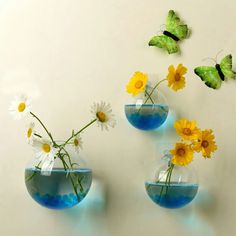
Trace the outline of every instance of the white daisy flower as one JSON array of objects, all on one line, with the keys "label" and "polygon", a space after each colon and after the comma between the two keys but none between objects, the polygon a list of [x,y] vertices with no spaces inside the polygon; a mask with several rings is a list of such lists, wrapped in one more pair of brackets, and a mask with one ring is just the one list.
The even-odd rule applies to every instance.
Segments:
[{"label": "white daisy flower", "polygon": [[54,157],[57,152],[57,149],[53,147],[52,142],[46,139],[34,139],[32,145],[35,151],[36,159],[39,161],[45,162],[46,161],[50,161],[54,160]]},{"label": "white daisy flower", "polygon": [[29,100],[26,96],[22,95],[18,97],[15,97],[14,101],[12,101],[10,106],[9,109],[10,114],[17,120],[21,119],[23,117],[28,113],[29,113],[31,108],[31,104]]},{"label": "white daisy flower", "polygon": [[26,138],[29,144],[32,144],[34,136],[34,128],[35,124],[32,122],[28,125],[26,135]]},{"label": "white daisy flower", "polygon": [[108,130],[108,128],[109,126],[113,128],[115,126],[116,122],[114,118],[114,114],[113,116],[112,111],[110,104],[106,104],[106,103],[102,101],[99,103],[95,103],[93,104],[91,112],[94,114],[94,119],[97,119],[97,123],[99,127],[100,126],[102,130],[104,129]]},{"label": "white daisy flower", "polygon": [[83,145],[82,138],[78,135],[77,135],[73,138],[72,142],[73,140],[73,144],[72,144],[74,147],[77,153],[78,151],[79,153],[79,149],[82,149],[82,143]]},{"label": "white daisy flower", "polygon": [[47,175],[47,176],[51,175],[51,172],[54,165],[54,159],[56,152],[57,154],[57,149],[53,147],[52,142],[46,139],[34,139],[32,145],[34,147],[37,161],[40,162],[41,162],[42,166],[41,167],[41,175]]}]

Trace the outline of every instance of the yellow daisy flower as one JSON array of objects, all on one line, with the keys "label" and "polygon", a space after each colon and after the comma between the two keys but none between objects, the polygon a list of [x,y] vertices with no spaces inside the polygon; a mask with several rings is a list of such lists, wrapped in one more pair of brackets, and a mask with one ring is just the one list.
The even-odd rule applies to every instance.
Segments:
[{"label": "yellow daisy flower", "polygon": [[194,143],[193,149],[198,152],[202,152],[203,157],[208,158],[212,157],[211,156],[211,153],[217,150],[217,146],[214,140],[215,138],[215,137],[212,130],[210,129],[202,131],[198,141]]},{"label": "yellow daisy flower", "polygon": [[176,91],[180,89],[183,89],[185,86],[185,77],[182,75],[185,75],[187,72],[187,68],[185,67],[181,64],[179,64],[176,69],[175,69],[173,65],[170,65],[168,69],[169,73],[167,76],[168,84],[168,86],[172,88],[175,92]]},{"label": "yellow daisy flower", "polygon": [[193,140],[197,140],[198,139],[201,132],[199,128],[196,127],[196,123],[195,121],[191,121],[184,119],[180,119],[182,120],[179,120],[174,123],[174,127],[176,130],[176,131],[183,139],[191,141]]},{"label": "yellow daisy flower", "polygon": [[148,75],[141,72],[135,72],[133,76],[131,78],[129,82],[126,87],[126,91],[134,96],[135,96],[140,93],[144,91],[145,90],[148,79]]},{"label": "yellow daisy flower", "polygon": [[169,152],[173,155],[172,159],[172,163],[178,165],[185,166],[192,162],[193,158],[193,149],[192,151],[191,146],[184,143],[176,143],[175,148]]}]

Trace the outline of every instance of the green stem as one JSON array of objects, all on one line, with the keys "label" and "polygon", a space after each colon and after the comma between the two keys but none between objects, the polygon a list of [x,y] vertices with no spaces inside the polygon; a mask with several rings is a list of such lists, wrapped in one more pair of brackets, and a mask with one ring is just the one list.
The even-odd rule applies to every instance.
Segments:
[{"label": "green stem", "polygon": [[174,164],[172,164],[168,167],[167,172],[167,174],[165,182],[166,183],[162,186],[160,194],[160,198],[161,198],[165,187],[166,191],[165,194],[167,194],[169,186],[170,186],[171,177],[174,166]]},{"label": "green stem", "polygon": [[[69,165],[71,166],[71,169],[73,169],[73,165],[69,154],[65,148],[65,146],[69,143],[72,138],[76,136],[82,132],[88,127],[94,123],[98,119],[95,119],[90,122],[77,132],[76,133],[72,132],[72,134],[63,144],[59,145],[55,142],[51,134],[41,120],[32,112],[29,113],[39,122],[46,132],[51,140],[54,146],[60,148],[57,155],[60,159],[61,160],[65,171],[68,171],[70,168],[64,159],[65,158],[61,155],[67,156],[69,161]],[[73,179],[72,174],[71,172],[68,172],[69,178],[71,182],[73,188],[77,198],[79,201],[79,196],[78,194],[77,187],[79,184],[80,188],[80,191],[83,192],[83,187],[81,183],[81,182],[83,178],[79,179],[78,177],[78,184],[76,184],[75,183]],[[27,181],[33,178],[36,173],[33,174],[27,179]],[[34,135],[41,138],[41,136],[35,133]],[[35,167],[38,168],[41,162]],[[64,154],[60,152],[63,150],[64,152]]]},{"label": "green stem", "polygon": [[[160,81],[154,86],[149,95],[150,95],[150,97],[151,97],[156,88],[163,82],[167,80],[168,79],[164,79]],[[143,104],[146,104],[149,98],[149,97],[148,97]]]},{"label": "green stem", "polygon": [[145,94],[149,97],[147,98],[150,99],[152,103],[153,105],[154,103],[154,102],[151,97],[149,93],[146,91],[145,90]]},{"label": "green stem", "polygon": [[[32,175],[27,178],[26,181],[28,181],[32,179],[37,173],[36,170]],[[39,167],[42,161],[40,161],[36,167],[35,165],[35,169],[41,169]]]},{"label": "green stem", "polygon": [[174,166],[174,164],[171,164],[170,169],[168,174],[169,174],[166,180],[166,195],[168,190],[168,189],[170,185],[171,177]]},{"label": "green stem", "polygon": [[66,140],[64,144],[60,145],[62,146],[63,146],[63,147],[67,145],[71,139],[79,134],[83,131],[88,127],[94,123],[94,122],[98,120],[96,119],[93,120],[86,125],[84,127],[74,134],[70,135],[72,136]]},{"label": "green stem", "polygon": [[81,183],[84,177],[83,175],[81,178],[78,178],[78,182],[80,186],[80,192],[83,192],[83,188],[82,183]]},{"label": "green stem", "polygon": [[[167,173],[167,176],[168,176],[170,168],[172,167],[170,165],[165,172],[166,175]],[[161,179],[158,178],[155,182],[157,184],[161,182]],[[150,184],[147,188],[147,190],[151,187]],[[162,193],[164,186],[162,186],[161,193]],[[166,177],[166,178],[167,178],[168,177]]]},{"label": "green stem", "polygon": [[[168,169],[164,172],[167,173],[167,176],[169,171],[171,167],[172,166],[168,167]],[[160,179],[159,179],[155,182],[158,183],[160,182]]]},{"label": "green stem", "polygon": [[156,88],[163,82],[167,80],[168,79],[164,79],[160,81],[153,87],[153,88],[149,94],[146,90],[145,92],[148,96],[148,97],[141,106],[138,111],[139,113],[142,108],[144,104],[146,104],[149,99],[151,100],[153,104],[155,104],[151,97]]},{"label": "green stem", "polygon": [[40,138],[42,138],[42,136],[36,133],[34,133],[34,135]]},{"label": "green stem", "polygon": [[30,112],[31,115],[38,120],[38,121],[44,129],[48,135],[54,145],[57,146],[57,145],[53,138],[51,134],[47,129],[41,120],[32,112]]},{"label": "green stem", "polygon": [[[70,172],[69,173],[69,177],[73,188],[75,193],[78,200],[79,201],[80,200],[79,197],[78,192],[73,179]],[[66,172],[69,168],[68,164],[67,164],[63,158],[63,157],[60,156],[60,154],[58,154],[60,159],[61,159],[61,160],[63,164],[64,169]]]},{"label": "green stem", "polygon": [[72,170],[73,168],[70,156],[66,149],[63,147],[62,148],[62,149],[65,153],[68,158],[71,168]]}]

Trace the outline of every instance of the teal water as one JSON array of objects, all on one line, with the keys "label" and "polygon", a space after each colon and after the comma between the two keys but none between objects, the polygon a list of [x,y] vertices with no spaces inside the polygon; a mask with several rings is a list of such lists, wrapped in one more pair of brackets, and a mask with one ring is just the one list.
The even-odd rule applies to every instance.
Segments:
[{"label": "teal water", "polygon": [[140,106],[136,106],[135,104],[130,104],[132,105],[125,105],[125,113],[128,120],[135,128],[143,130],[151,130],[159,128],[166,120],[167,118],[169,109],[168,106],[159,104],[144,104]]},{"label": "teal water", "polygon": [[163,207],[168,208],[179,208],[184,206],[188,204],[193,200],[197,193],[198,189],[198,184],[188,183],[170,183],[167,188],[165,183],[146,182],[145,184],[146,190],[150,198],[157,204]]},{"label": "teal water", "polygon": [[[32,198],[41,205],[48,208],[55,209],[61,209],[70,208],[76,205],[84,199],[88,192],[90,188],[92,181],[92,173],[91,169],[84,168],[73,170],[69,170],[76,184],[80,180],[82,188],[78,184],[77,190],[78,194],[76,195],[70,180],[69,176],[67,175],[68,171],[63,170],[65,169],[57,168],[53,169],[50,176],[41,175],[40,170],[30,168],[25,170],[25,183],[28,191]],[[28,180],[33,174],[34,176],[29,180]]]}]

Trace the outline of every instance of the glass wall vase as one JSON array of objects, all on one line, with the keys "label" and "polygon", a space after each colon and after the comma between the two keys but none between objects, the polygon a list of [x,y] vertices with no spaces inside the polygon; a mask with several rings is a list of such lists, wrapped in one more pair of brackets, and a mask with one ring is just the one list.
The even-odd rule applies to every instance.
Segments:
[{"label": "glass wall vase", "polygon": [[153,88],[149,86],[146,90],[149,92],[147,93],[152,95],[150,96],[149,96],[144,92],[138,95],[127,103],[124,108],[126,117],[130,124],[134,127],[138,129],[148,131],[157,129],[163,125],[167,118],[169,110],[169,107],[166,101],[166,100],[162,94],[159,90],[153,90]]},{"label": "glass wall vase", "polygon": [[172,164],[170,160],[166,160],[160,164],[149,176],[145,182],[146,191],[151,200],[158,205],[165,208],[180,208],[185,206],[191,202],[195,197],[198,191],[198,182],[197,175],[195,171],[192,167],[188,166],[180,166]]},{"label": "glass wall vase", "polygon": [[91,186],[92,180],[92,171],[89,167],[88,169],[85,164],[81,165],[81,161],[78,160],[77,164],[73,160],[73,166],[75,167],[66,170],[62,161],[57,159],[51,171],[43,171],[40,169],[40,165],[36,166],[35,160],[28,164],[25,170],[25,183],[28,191],[30,195],[36,202],[45,207],[53,209],[63,209],[70,208],[76,205],[82,201],[88,193]]}]

